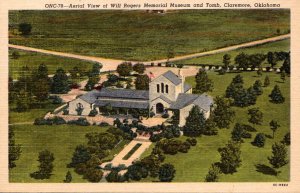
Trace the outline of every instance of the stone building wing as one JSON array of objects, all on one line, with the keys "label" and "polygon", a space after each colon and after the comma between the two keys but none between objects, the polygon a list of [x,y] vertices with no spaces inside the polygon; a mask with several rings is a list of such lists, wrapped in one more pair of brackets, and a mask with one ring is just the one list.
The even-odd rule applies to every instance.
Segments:
[{"label": "stone building wing", "polygon": [[170,109],[181,109],[189,105],[193,104],[198,106],[206,111],[209,111],[210,109],[210,107],[213,102],[212,98],[205,94],[199,95],[194,94],[190,94],[180,93],[178,96],[177,100],[170,106]]},{"label": "stone building wing", "polygon": [[113,100],[101,100],[101,99],[96,101],[94,106],[97,107],[103,107],[109,105],[113,106],[111,107],[122,108],[129,108],[144,109],[148,109],[149,105],[148,101],[125,101],[117,100],[119,101]]}]

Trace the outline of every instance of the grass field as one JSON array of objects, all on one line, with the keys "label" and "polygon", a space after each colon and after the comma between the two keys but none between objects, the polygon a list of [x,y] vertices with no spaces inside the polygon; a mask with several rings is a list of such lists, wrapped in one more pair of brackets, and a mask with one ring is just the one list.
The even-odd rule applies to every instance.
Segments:
[{"label": "grass field", "polygon": [[[58,11],[41,11],[35,10],[9,11],[9,42],[13,44],[23,45],[38,48],[87,55],[129,60],[152,60],[166,58],[169,52],[174,52],[176,56],[181,55],[205,51],[227,46],[278,35],[290,32],[290,13],[288,9],[268,10],[244,10],[178,10],[164,14],[148,13],[144,11],[102,11],[98,10]],[[18,24],[25,22],[32,24],[32,34],[27,37],[23,37],[18,34]],[[276,29],[280,30],[279,34]]]},{"label": "grass field", "polygon": [[[14,130],[16,143],[22,145],[22,151],[20,159],[16,163],[16,167],[10,170],[9,177],[9,182],[28,182],[32,183],[37,182],[43,182],[62,183],[68,170],[71,171],[73,179],[72,182],[88,182],[73,171],[73,168],[67,168],[67,164],[69,164],[76,146],[80,144],[86,144],[85,134],[89,132],[105,132],[107,128],[96,126],[74,126],[70,125],[48,126],[22,125],[11,126]],[[50,179],[44,180],[37,180],[30,177],[30,173],[37,171],[39,162],[37,161],[38,157],[38,153],[45,149],[47,149],[54,154],[55,159],[54,164],[54,169],[53,174]],[[109,153],[113,155],[122,149],[124,145],[129,142],[125,140]]]},{"label": "grass field", "polygon": [[[260,45],[253,47],[239,49],[232,51],[229,52],[216,54],[202,57],[185,60],[175,62],[175,63],[190,64],[208,64],[223,65],[222,61],[223,59],[223,55],[226,54],[230,54],[231,56],[231,64],[234,64],[234,59],[239,53],[243,52],[247,54],[257,54],[255,53],[267,54],[269,51],[274,52],[284,51],[286,52],[290,51],[290,39],[285,39],[287,40],[283,40],[275,42],[268,43],[261,45]],[[268,65],[266,60],[263,64],[263,66],[264,66]],[[278,62],[277,66],[280,66],[280,63]]]},{"label": "grass field", "polygon": [[48,68],[48,73],[50,74],[54,74],[58,68],[62,68],[67,72],[73,68],[73,67],[77,66],[85,70],[88,70],[92,68],[93,62],[91,62],[75,59],[56,56],[38,53],[34,52],[30,52],[22,51],[14,49],[10,49],[9,51],[9,55],[13,54],[12,53],[12,52],[17,51],[20,55],[21,56],[17,59],[9,58],[9,74],[13,79],[17,79],[18,78],[23,66],[28,66],[31,70],[37,68],[41,63],[45,64]]},{"label": "grass field", "polygon": [[[257,132],[252,133],[252,139],[246,139],[241,148],[242,154],[242,166],[238,168],[238,172],[231,175],[226,175],[222,174],[220,177],[220,181],[225,182],[260,182],[283,181],[289,181],[290,163],[280,168],[281,173],[278,176],[268,175],[268,167],[272,166],[268,163],[267,156],[271,156],[271,146],[276,141],[281,141],[284,135],[290,131],[290,82],[289,77],[283,84],[278,73],[264,73],[262,77],[257,77],[255,72],[245,72],[240,74],[244,77],[245,87],[248,87],[258,79],[263,80],[266,74],[270,77],[271,83],[269,87],[263,88],[263,94],[259,96],[256,105],[245,108],[234,107],[236,114],[234,122],[229,129],[221,129],[217,136],[204,136],[197,138],[198,143],[196,147],[192,147],[187,154],[179,153],[175,155],[166,155],[165,163],[173,163],[176,169],[175,182],[196,182],[203,181],[211,164],[219,161],[220,157],[217,149],[224,146],[231,137],[231,132],[235,123],[248,123],[247,109],[255,107],[259,107],[264,114],[262,126],[256,126]],[[214,90],[208,94],[214,96],[221,95],[225,93],[226,88],[230,83],[232,79],[236,74],[234,73],[227,73],[226,75],[222,76],[214,72],[209,72],[208,77],[214,81]],[[272,119],[277,120],[281,126],[275,134],[275,139],[267,139],[266,144],[264,148],[258,148],[250,144],[259,131],[272,136],[272,132],[269,127],[269,123]],[[283,104],[274,104],[269,101],[269,95],[275,84],[278,84],[286,100]],[[142,156],[144,157],[150,154],[151,150],[154,146],[153,144]],[[194,85],[194,77],[188,77],[187,82]],[[154,179],[148,178],[143,181],[150,181]],[[185,136],[180,138],[184,140]]]}]

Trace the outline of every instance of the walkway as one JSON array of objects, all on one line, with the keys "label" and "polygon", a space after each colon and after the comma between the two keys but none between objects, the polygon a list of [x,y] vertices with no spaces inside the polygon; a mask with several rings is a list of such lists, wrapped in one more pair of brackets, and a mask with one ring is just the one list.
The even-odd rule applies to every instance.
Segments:
[{"label": "walkway", "polygon": [[[132,162],[138,159],[146,149],[148,149],[152,142],[148,141],[140,140],[137,139],[133,140],[126,146],[124,148],[120,153],[116,155],[112,161],[103,163],[102,162],[101,167],[106,167],[104,166],[112,162],[112,166],[116,166],[115,167],[121,164],[128,166],[132,165]],[[142,144],[131,156],[129,159],[125,160],[123,160],[124,156],[138,143]]]}]

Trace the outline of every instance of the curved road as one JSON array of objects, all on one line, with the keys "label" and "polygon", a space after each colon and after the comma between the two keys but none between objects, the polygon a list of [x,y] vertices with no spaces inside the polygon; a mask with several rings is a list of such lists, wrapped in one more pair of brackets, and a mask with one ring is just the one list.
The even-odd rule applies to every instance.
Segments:
[{"label": "curved road", "polygon": [[[103,67],[101,71],[106,72],[104,71],[109,71],[116,70],[117,66],[121,63],[125,61],[126,60],[120,60],[104,58],[100,57],[88,56],[74,54],[54,51],[47,50],[29,47],[17,45],[9,44],[8,47],[27,51],[38,52],[46,54],[55,55],[63,57],[66,57],[78,59],[90,61],[99,62],[103,64]],[[240,44],[226,47],[209,51],[181,56],[177,56],[168,60],[171,62],[179,61],[181,60],[195,58],[210,55],[219,53],[226,52],[242,48],[250,47],[258,45],[290,38],[290,34],[284,34],[286,35],[282,35],[278,36],[250,42]],[[159,60],[142,62],[147,65],[148,65],[152,63],[162,63],[167,61],[167,59],[163,59]],[[136,63],[136,60],[131,62]]]}]

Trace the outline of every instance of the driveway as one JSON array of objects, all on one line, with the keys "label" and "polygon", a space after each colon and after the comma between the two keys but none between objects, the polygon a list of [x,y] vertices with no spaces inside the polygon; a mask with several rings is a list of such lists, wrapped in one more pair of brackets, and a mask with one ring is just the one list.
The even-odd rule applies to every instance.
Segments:
[{"label": "driveway", "polygon": [[[138,159],[146,149],[148,149],[152,142],[143,140],[142,140],[137,139],[133,140],[126,146],[124,148],[120,153],[116,155],[112,161],[103,163],[102,162],[101,167],[106,167],[104,166],[112,162],[112,166],[117,166],[121,164],[128,166],[132,165],[132,162]],[[141,145],[131,156],[131,157],[126,160],[123,160],[124,156],[138,143],[142,144]]]}]

